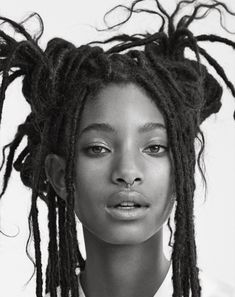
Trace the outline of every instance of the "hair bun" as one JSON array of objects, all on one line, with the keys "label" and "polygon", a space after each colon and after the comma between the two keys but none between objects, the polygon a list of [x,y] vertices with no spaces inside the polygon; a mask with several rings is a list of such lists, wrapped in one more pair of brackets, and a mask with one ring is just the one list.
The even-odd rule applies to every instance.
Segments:
[{"label": "hair bun", "polygon": [[169,66],[174,69],[174,77],[180,87],[181,91],[184,96],[182,99],[187,109],[191,109],[195,113],[199,113],[199,122],[201,123],[213,113],[217,113],[220,109],[222,104],[221,100],[223,89],[215,78],[210,74],[205,66],[193,60],[185,59],[184,63],[180,62],[176,62],[174,66]]},{"label": "hair bun", "polygon": [[222,93],[223,92],[222,88],[218,82],[210,73],[206,72],[205,78],[204,78],[203,82],[203,86],[205,102],[203,107],[201,111],[200,118],[201,123],[213,113],[217,113],[220,109],[222,105],[221,101]]}]

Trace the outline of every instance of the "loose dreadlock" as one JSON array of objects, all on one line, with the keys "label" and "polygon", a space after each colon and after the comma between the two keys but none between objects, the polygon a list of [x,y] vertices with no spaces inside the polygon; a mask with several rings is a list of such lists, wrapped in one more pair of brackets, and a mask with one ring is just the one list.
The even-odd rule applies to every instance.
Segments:
[{"label": "loose dreadlock", "polygon": [[[3,160],[0,170],[5,162],[5,150],[9,148],[1,196],[5,193],[13,166],[20,174],[23,184],[32,189],[32,203],[29,218],[29,227],[33,229],[36,265],[36,297],[43,297],[43,284],[37,202],[38,196],[48,205],[49,251],[49,258],[46,276],[46,288],[52,297],[57,296],[57,285],[61,286],[61,297],[78,297],[78,281],[75,269],[85,270],[85,262],[79,250],[77,239],[74,208],[76,145],[81,116],[87,100],[95,99],[96,93],[110,83],[134,83],[142,87],[147,92],[164,116],[168,133],[169,145],[172,150],[176,190],[176,201],[174,242],[172,256],[174,297],[188,296],[197,297],[202,296],[198,273],[194,226],[193,199],[195,187],[194,174],[196,162],[200,165],[200,160],[204,147],[204,137],[200,127],[201,123],[212,114],[218,112],[221,106],[222,87],[201,63],[200,58],[204,57],[222,79],[235,97],[235,89],[222,68],[198,43],[203,41],[218,42],[235,47],[235,42],[215,35],[205,35],[195,36],[188,28],[195,19],[204,18],[213,8],[221,14],[223,9],[233,15],[226,5],[216,0],[211,0],[211,4],[195,4],[192,14],[183,16],[176,24],[174,20],[184,5],[194,4],[195,0],[183,0],[178,3],[173,13],[169,15],[158,0],[156,0],[156,11],[135,8],[142,0],[135,0],[130,7],[122,6],[130,13],[124,24],[134,13],[145,12],[155,14],[161,18],[162,22],[158,32],[151,34],[118,35],[101,42],[97,41],[78,47],[67,41],[60,38],[55,38],[49,41],[44,52],[37,43],[43,32],[43,23],[39,15],[34,13],[39,19],[42,28],[39,36],[33,37],[24,29],[23,22],[19,24],[7,18],[0,17],[2,21],[10,25],[23,37],[23,41],[17,41],[0,29],[0,69],[2,76],[0,95],[0,123],[6,90],[15,79],[22,76],[22,92],[32,110],[23,124],[19,125],[13,141],[3,147]],[[66,172],[65,179],[68,196],[66,203],[58,196],[46,177],[44,163],[46,157],[51,152],[66,158]],[[27,139],[27,144],[14,162],[15,152],[25,135]],[[201,148],[197,160],[194,146],[195,137],[201,140]],[[195,53],[196,60],[186,59],[184,52],[187,47]],[[113,42],[118,43],[105,51],[100,46],[91,44],[108,44]]]}]

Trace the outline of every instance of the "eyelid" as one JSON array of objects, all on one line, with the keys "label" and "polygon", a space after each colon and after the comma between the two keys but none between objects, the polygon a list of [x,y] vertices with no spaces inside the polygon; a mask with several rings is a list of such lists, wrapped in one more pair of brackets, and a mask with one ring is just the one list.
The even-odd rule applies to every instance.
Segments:
[{"label": "eyelid", "polygon": [[154,139],[150,141],[146,146],[147,147],[152,146],[156,145],[154,146],[159,146],[167,148],[168,146],[168,142],[167,140],[159,139]]}]

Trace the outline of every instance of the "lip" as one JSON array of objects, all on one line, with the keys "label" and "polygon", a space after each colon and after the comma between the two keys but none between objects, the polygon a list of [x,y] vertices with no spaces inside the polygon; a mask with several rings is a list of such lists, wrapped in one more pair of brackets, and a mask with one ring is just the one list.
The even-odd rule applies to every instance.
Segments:
[{"label": "lip", "polygon": [[144,218],[147,214],[150,209],[150,207],[145,207],[141,206],[143,207],[134,207],[131,209],[121,209],[114,207],[112,207],[106,208],[107,213],[113,218],[117,220],[129,220],[127,221],[134,220]]},{"label": "lip", "polygon": [[114,208],[119,204],[123,202],[133,202],[140,205],[142,207],[149,207],[150,204],[148,203],[143,195],[138,192],[134,191],[127,191],[122,190],[113,194],[109,197],[109,202],[108,200],[107,207],[110,208]]}]

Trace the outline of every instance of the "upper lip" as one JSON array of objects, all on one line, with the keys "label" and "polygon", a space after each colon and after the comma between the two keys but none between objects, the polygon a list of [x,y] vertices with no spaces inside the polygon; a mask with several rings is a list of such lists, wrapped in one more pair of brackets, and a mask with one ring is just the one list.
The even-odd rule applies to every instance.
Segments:
[{"label": "upper lip", "polygon": [[149,204],[146,200],[144,196],[138,192],[134,191],[124,191],[124,190],[115,193],[111,195],[107,204],[108,207],[114,207],[123,202],[133,202],[142,206],[149,206]]}]

